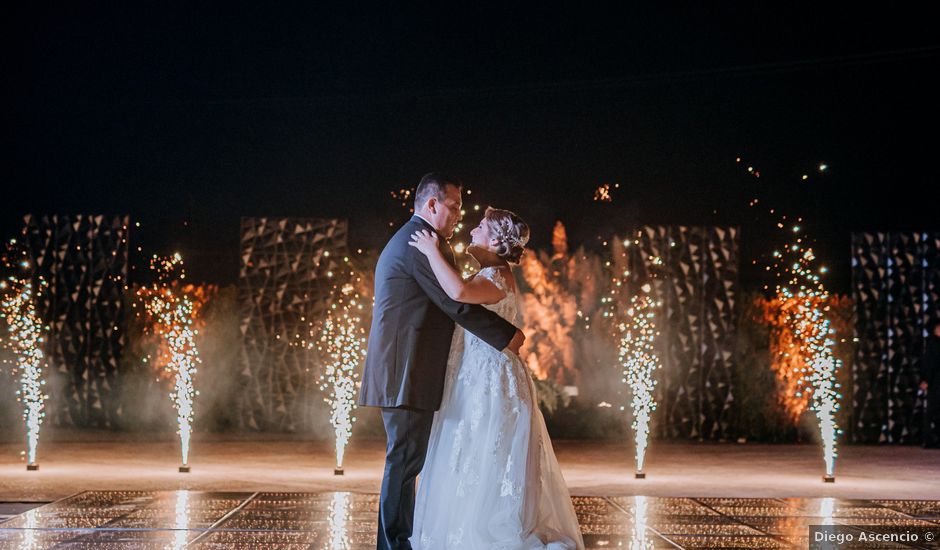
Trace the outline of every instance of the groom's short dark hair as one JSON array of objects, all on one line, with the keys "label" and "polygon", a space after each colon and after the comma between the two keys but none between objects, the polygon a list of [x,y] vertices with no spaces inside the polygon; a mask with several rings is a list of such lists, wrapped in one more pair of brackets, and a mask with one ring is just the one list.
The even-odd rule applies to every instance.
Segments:
[{"label": "groom's short dark hair", "polygon": [[446,197],[446,188],[448,185],[456,187],[458,190],[462,189],[462,182],[458,177],[444,174],[437,172],[431,172],[424,175],[418,185],[415,192],[415,209],[420,208],[431,196],[443,201]]}]

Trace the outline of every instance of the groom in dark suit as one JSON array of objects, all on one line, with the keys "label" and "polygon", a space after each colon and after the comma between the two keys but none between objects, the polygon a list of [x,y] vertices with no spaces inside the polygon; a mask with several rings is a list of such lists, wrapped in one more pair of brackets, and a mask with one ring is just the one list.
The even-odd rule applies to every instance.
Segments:
[{"label": "groom in dark suit", "polygon": [[415,192],[415,214],[390,240],[380,255],[376,269],[373,317],[358,405],[380,407],[387,436],[387,450],[378,521],[377,549],[410,549],[415,503],[415,480],[423,467],[434,413],[440,406],[447,363],[455,322],[498,350],[508,349],[517,354],[525,337],[515,326],[481,306],[452,301],[440,286],[424,254],[408,244],[413,233],[425,229],[437,232],[444,255],[454,264],[453,253],[446,241],[452,236],[461,216],[461,183],[456,179],[431,172],[423,177]]}]

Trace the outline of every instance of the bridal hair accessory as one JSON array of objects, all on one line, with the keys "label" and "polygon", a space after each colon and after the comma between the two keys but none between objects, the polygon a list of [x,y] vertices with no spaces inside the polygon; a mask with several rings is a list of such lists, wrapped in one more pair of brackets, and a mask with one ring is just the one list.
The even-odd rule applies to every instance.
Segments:
[{"label": "bridal hair accessory", "polygon": [[512,263],[519,263],[525,249],[525,244],[529,241],[530,231],[528,225],[516,214],[507,210],[488,207],[485,212],[484,218],[490,229],[491,236],[495,238],[499,244],[497,255]]},{"label": "bridal hair accessory", "polygon": [[[493,228],[497,238],[500,242],[510,246],[525,246],[529,239],[529,234],[520,235],[519,232],[518,224],[524,224],[520,218],[511,212],[503,211],[510,215],[499,220],[490,219],[498,224]],[[497,210],[489,206],[486,213]]]}]

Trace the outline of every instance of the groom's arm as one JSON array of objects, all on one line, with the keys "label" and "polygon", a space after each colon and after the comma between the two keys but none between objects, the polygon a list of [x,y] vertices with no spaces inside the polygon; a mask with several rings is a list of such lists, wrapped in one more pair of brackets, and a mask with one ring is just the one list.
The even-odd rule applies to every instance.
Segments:
[{"label": "groom's arm", "polygon": [[520,331],[513,325],[495,313],[479,305],[462,303],[450,299],[440,285],[430,266],[427,257],[416,251],[413,256],[413,276],[418,284],[433,303],[458,324],[466,329],[497,350],[502,350],[515,341],[517,332],[521,335]]}]

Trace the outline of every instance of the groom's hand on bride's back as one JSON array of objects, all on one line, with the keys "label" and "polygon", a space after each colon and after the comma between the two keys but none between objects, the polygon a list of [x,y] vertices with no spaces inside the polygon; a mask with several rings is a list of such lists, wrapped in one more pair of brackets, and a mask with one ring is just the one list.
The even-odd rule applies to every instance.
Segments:
[{"label": "groom's hand on bride's back", "polygon": [[517,355],[518,355],[526,337],[522,331],[517,329],[517,330],[512,339],[507,346],[508,350]]}]

